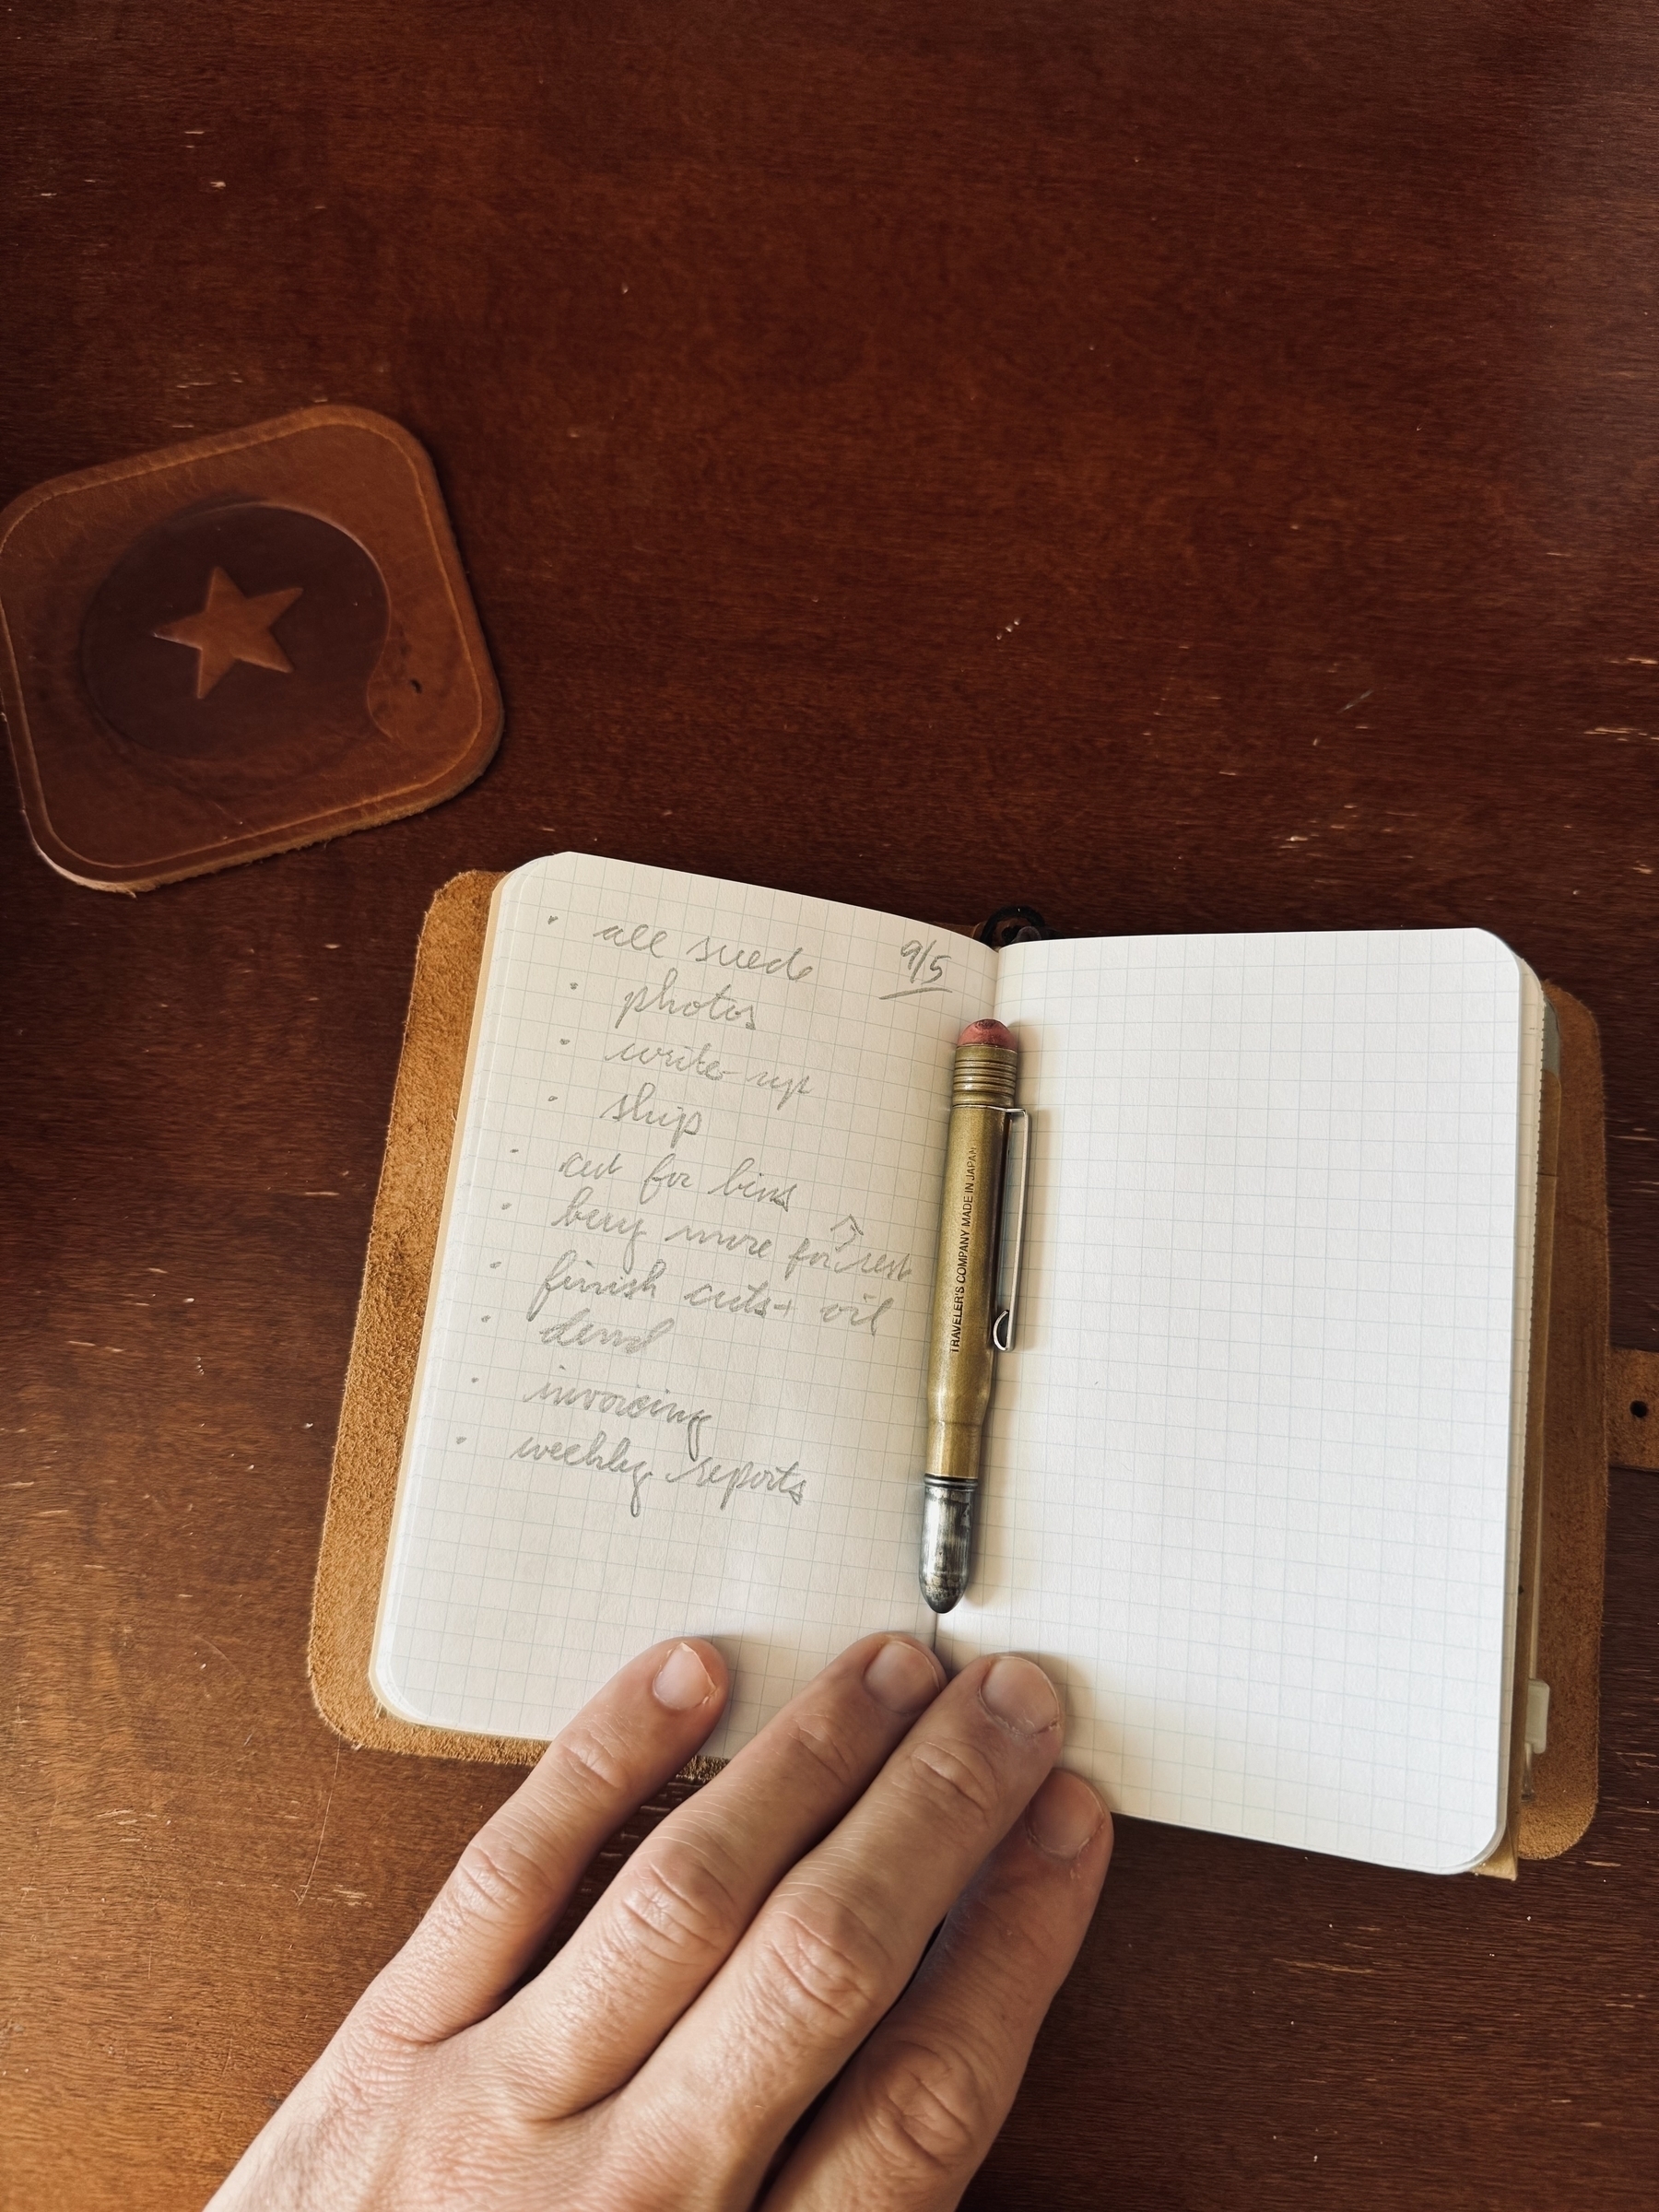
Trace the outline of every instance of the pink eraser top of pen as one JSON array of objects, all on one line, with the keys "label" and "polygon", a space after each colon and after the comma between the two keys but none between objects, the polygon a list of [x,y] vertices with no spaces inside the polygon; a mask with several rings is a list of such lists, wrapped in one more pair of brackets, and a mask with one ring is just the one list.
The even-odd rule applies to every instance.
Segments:
[{"label": "pink eraser top of pen", "polygon": [[1001,1022],[991,1018],[972,1021],[960,1033],[957,1041],[959,1046],[977,1044],[990,1045],[1010,1050],[1018,1050],[1016,1041],[1010,1030]]}]

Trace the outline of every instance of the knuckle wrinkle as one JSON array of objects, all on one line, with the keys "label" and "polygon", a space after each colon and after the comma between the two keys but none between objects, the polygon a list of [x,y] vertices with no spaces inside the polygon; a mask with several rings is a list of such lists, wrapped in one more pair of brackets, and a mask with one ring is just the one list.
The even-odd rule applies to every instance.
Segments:
[{"label": "knuckle wrinkle", "polygon": [[630,1775],[625,1760],[603,1736],[593,1729],[582,1728],[557,1742],[560,1774],[587,1801],[597,1801],[606,1806],[630,1796]]},{"label": "knuckle wrinkle", "polygon": [[799,1906],[774,1911],[767,1926],[766,1955],[784,2006],[794,2018],[819,2030],[863,2030],[896,1994],[893,1964],[882,1941],[854,1910],[846,1904],[820,1900],[813,1910]]},{"label": "knuckle wrinkle", "polygon": [[681,1841],[659,1849],[642,1865],[636,1860],[618,1885],[617,1905],[632,1931],[653,1957],[699,1963],[724,1959],[741,1932],[743,1918],[736,1896],[699,1849]]},{"label": "knuckle wrinkle", "polygon": [[509,1840],[486,1829],[468,1842],[456,1864],[447,1887],[453,1905],[462,1917],[501,1917],[531,1903],[542,1884],[541,1872],[528,1853]]},{"label": "knuckle wrinkle", "polygon": [[794,1739],[797,1746],[839,1791],[850,1788],[859,1778],[852,1754],[818,1716],[805,1715],[795,1724]]},{"label": "knuckle wrinkle", "polygon": [[964,2056],[941,2051],[932,2044],[911,2041],[882,2051],[880,2071],[868,2087],[870,2128],[880,2155],[901,2169],[942,2177],[976,2163],[1002,2109]]},{"label": "knuckle wrinkle", "polygon": [[935,1806],[942,1805],[947,1811],[970,1810],[978,1821],[987,1821],[995,1811],[1001,1795],[995,1768],[985,1755],[967,1743],[922,1742],[911,1755],[912,1783]]}]

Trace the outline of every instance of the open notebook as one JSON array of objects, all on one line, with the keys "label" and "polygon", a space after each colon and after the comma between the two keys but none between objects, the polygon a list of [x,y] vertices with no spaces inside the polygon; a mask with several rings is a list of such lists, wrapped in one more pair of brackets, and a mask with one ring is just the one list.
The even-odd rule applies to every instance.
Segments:
[{"label": "open notebook", "polygon": [[[735,1665],[735,1701],[711,1750],[733,1749],[838,1648],[877,1626],[935,1636],[948,1661],[1010,1647],[1040,1656],[1067,1695],[1067,1757],[1126,1812],[1443,1872],[1478,1862],[1505,1824],[1544,1005],[1529,971],[1479,931],[1112,939],[989,948],[893,916],[571,854],[517,870],[497,890],[374,1643],[372,1683],[394,1713],[453,1729],[542,1738],[641,1644],[677,1631],[712,1634]],[[1018,1349],[1000,1359],[970,1598],[936,1624],[916,1588],[923,1371],[953,1041],[965,1021],[991,1012],[1016,1029],[1034,1140]]]}]

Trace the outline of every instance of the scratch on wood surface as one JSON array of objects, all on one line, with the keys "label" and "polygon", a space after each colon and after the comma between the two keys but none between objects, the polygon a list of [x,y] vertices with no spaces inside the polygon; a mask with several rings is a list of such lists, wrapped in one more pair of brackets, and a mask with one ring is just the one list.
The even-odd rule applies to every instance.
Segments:
[{"label": "scratch on wood surface", "polygon": [[1281,1959],[1277,1962],[1293,1971],[1308,1971],[1347,1975],[1368,1976],[1374,1974],[1374,1969],[1326,1962],[1287,1959]]},{"label": "scratch on wood surface", "polygon": [[37,1884],[33,1877],[38,1875],[44,1861],[61,1803],[61,1791],[55,1794],[37,1847],[35,1864],[30,1869],[31,1878],[20,1887],[19,1897],[27,1897],[34,1892]]},{"label": "scratch on wood surface", "polygon": [[302,1907],[315,1875],[326,1832],[326,1825],[337,1776],[343,1745],[337,1745],[334,1768],[324,1803],[320,1829],[313,1858],[303,1886],[297,1894],[297,1910]]},{"label": "scratch on wood surface", "polygon": [[200,1640],[205,1646],[217,1656],[238,1676],[239,1679],[245,1679],[241,1667],[210,1638],[202,1635]]}]

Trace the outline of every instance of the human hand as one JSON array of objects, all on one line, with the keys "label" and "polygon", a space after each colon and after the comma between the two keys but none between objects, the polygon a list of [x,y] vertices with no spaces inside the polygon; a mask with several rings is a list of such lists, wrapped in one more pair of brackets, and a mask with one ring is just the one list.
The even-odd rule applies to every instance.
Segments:
[{"label": "human hand", "polygon": [[[797,2212],[857,2205],[886,2212],[941,2212],[956,2204],[1012,2103],[1038,2026],[1083,1936],[1111,1857],[1112,1823],[1092,1790],[1054,1767],[1062,1736],[1059,1702],[1041,1669],[1015,1656],[977,1660],[948,1683],[935,1656],[905,1636],[870,1636],[842,1653],[711,1782],[641,1842],[560,1951],[524,1980],[594,1851],[702,1744],[724,1708],[728,1670],[712,1643],[660,1644],[625,1667],[558,1737],[527,1780],[474,1838],[423,1919],[225,2183],[208,2212],[529,2212],[557,2206],[603,2212]],[[834,2087],[795,2137],[796,2123],[831,2082]]]}]

